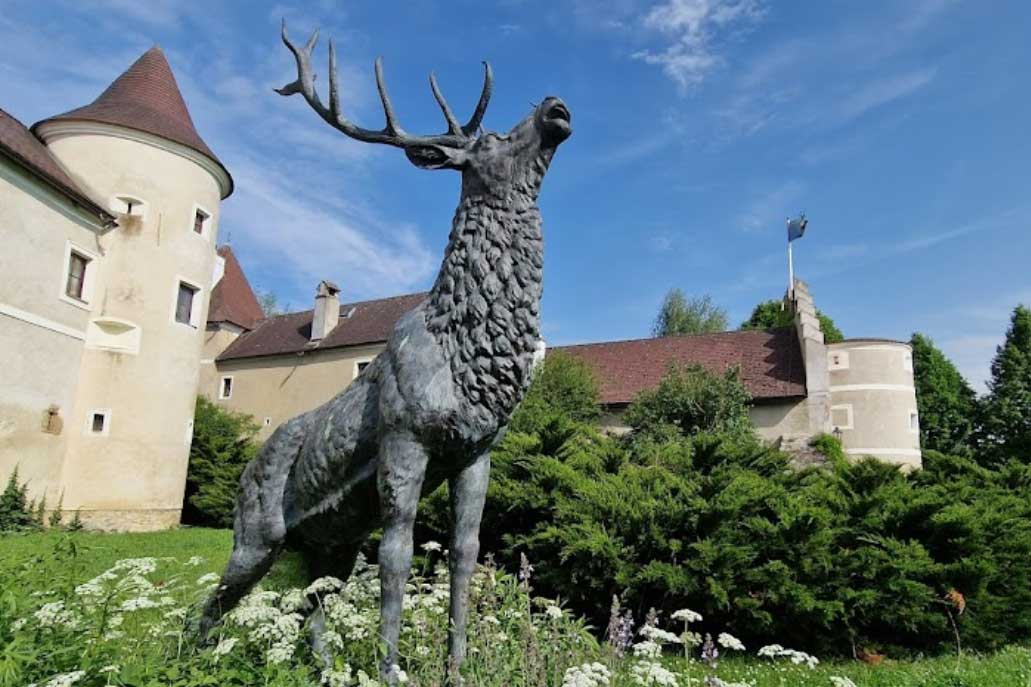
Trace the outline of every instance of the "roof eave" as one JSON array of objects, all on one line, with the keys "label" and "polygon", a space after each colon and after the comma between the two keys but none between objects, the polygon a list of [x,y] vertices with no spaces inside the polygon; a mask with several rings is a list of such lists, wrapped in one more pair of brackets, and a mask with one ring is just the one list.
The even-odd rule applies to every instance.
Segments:
[{"label": "roof eave", "polygon": [[35,166],[15,151],[0,143],[0,153],[13,162],[24,171],[45,184],[50,188],[54,190],[98,220],[101,228],[105,229],[115,226],[117,221],[115,217],[98,204],[79,191],[64,184],[39,171]]}]

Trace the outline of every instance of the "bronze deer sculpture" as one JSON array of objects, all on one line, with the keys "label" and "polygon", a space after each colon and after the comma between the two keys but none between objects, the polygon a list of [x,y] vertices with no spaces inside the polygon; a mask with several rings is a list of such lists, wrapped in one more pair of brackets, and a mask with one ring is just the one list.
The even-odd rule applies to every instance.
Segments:
[{"label": "bronze deer sculpture", "polygon": [[[219,586],[205,608],[200,627],[204,634],[263,577],[287,542],[302,551],[313,579],[327,574],[346,579],[367,536],[380,526],[381,638],[386,650],[380,669],[385,682],[395,685],[403,594],[413,554],[413,527],[419,499],[448,479],[453,520],[450,544],[450,620],[447,680],[459,683],[459,667],[465,657],[468,587],[478,553],[480,522],[489,479],[490,453],[529,384],[538,344],[543,254],[538,192],[556,149],[571,133],[569,110],[559,98],[547,97],[506,135],[478,132],[491,95],[493,74],[486,62],[482,94],[468,123],[460,126],[431,73],[430,87],[447,123],[447,133],[429,136],[408,135],[399,125],[384,84],[381,59],[375,62],[376,81],[386,120],[383,130],[363,129],[341,114],[334,44],[329,47],[329,107],[325,106],[316,91],[311,59],[319,31],[301,48],[289,40],[284,21],[282,39],[297,60],[298,79],[277,91],[284,96],[300,93],[321,118],[353,140],[397,146],[420,169],[454,169],[462,173],[462,190],[442,266],[427,299],[397,322],[384,351],[349,386],[328,403],[280,425],[242,475],[235,514],[233,551]],[[322,621],[317,610],[311,624],[317,633]]]}]

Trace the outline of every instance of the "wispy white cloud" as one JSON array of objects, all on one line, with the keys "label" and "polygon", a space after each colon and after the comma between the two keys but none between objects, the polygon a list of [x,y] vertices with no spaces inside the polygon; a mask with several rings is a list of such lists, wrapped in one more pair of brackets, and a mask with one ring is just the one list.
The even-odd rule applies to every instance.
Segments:
[{"label": "wispy white cloud", "polygon": [[[341,282],[348,298],[374,297],[415,290],[435,271],[439,256],[427,248],[411,224],[391,216],[391,212],[375,205],[367,178],[380,153],[375,146],[358,144],[333,131],[305,107],[300,98],[284,99],[271,91],[293,78],[293,60],[277,42],[275,22],[269,18],[268,48],[253,54],[250,40],[229,40],[232,27],[203,25],[194,32],[189,54],[165,49],[199,132],[233,172],[237,192],[222,205],[221,236],[232,234],[234,246],[247,260],[245,270],[264,275],[262,286],[277,289],[282,300],[305,304],[317,279],[329,278]],[[0,71],[6,106],[30,121],[89,102],[151,45],[149,37],[134,34],[117,43],[116,48],[99,50],[93,41],[60,40],[47,25],[25,24],[6,17],[17,29],[0,47],[0,62],[9,68]],[[353,63],[351,55],[344,55],[340,67],[348,90],[344,107],[360,121],[373,103],[371,66]],[[145,9],[154,16],[133,18],[145,21],[186,21],[187,9],[179,13],[179,3],[158,3]],[[105,8],[116,9],[120,0],[100,0]],[[60,41],[61,51],[49,49]],[[37,88],[42,79],[49,88]]]},{"label": "wispy white cloud", "polygon": [[889,76],[863,84],[857,91],[837,104],[834,109],[834,115],[838,124],[843,123],[861,116],[869,111],[910,95],[930,83],[935,77],[937,69],[932,67]]},{"label": "wispy white cloud", "polygon": [[660,67],[684,91],[703,82],[707,76],[722,60],[718,45],[726,33],[743,29],[761,19],[765,12],[765,4],[760,0],[667,0],[652,7],[642,20],[644,28],[660,33],[668,43],[662,49],[645,49],[634,53],[632,57]]}]

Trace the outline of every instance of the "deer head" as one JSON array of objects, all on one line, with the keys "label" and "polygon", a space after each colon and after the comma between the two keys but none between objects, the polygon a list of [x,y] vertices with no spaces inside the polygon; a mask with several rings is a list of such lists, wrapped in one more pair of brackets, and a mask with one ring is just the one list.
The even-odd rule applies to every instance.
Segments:
[{"label": "deer head", "polygon": [[436,135],[413,135],[404,131],[398,122],[385,85],[381,57],[375,61],[375,76],[386,122],[381,130],[364,129],[349,121],[341,112],[335,47],[331,38],[329,45],[329,107],[325,106],[315,89],[315,75],[310,61],[320,32],[315,31],[303,47],[299,47],[288,38],[285,19],[282,28],[282,39],[297,61],[298,79],[275,91],[284,96],[300,93],[321,118],[350,138],[363,142],[384,144],[401,148],[412,163],[423,169],[453,169],[463,172],[463,192],[482,192],[500,196],[507,195],[511,188],[517,187],[535,197],[544,173],[557,146],[571,134],[571,114],[560,98],[549,96],[507,134],[501,135],[491,132],[480,135],[481,123],[491,96],[494,77],[489,63],[484,62],[485,74],[481,95],[472,116],[465,125],[460,125],[441,92],[434,74],[430,73],[430,87],[447,123],[447,132]]}]

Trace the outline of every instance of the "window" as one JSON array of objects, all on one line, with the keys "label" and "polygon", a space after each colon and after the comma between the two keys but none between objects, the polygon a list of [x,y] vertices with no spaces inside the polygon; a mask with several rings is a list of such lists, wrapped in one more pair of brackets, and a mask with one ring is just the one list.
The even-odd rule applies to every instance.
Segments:
[{"label": "window", "polygon": [[84,289],[87,267],[90,260],[81,254],[73,250],[69,256],[68,269],[65,290],[65,294],[70,297],[82,301],[84,300]]},{"label": "window", "polygon": [[848,352],[842,351],[832,351],[828,353],[828,370],[834,370],[849,369],[849,356]]},{"label": "window", "polygon": [[833,429],[849,430],[854,428],[853,415],[853,406],[850,404],[839,405],[831,406],[831,424]]},{"label": "window", "polygon": [[267,427],[271,425],[272,421],[270,417],[265,417],[264,419],[264,423],[262,424]]},{"label": "window", "polygon": [[94,436],[105,436],[109,434],[110,426],[110,417],[111,411],[108,409],[96,409],[89,412],[86,419],[86,434]]},{"label": "window", "polygon": [[903,367],[905,371],[912,372],[913,370],[913,366],[912,353],[907,351],[904,355],[903,362]]},{"label": "window", "polygon": [[362,373],[372,362],[367,360],[365,361],[359,361],[355,363],[355,375],[356,377]]},{"label": "window", "polygon": [[209,228],[211,217],[211,213],[198,205],[194,205],[192,220],[192,230],[197,236],[207,237],[209,233]]},{"label": "window", "polygon": [[175,312],[175,321],[184,324],[193,326],[194,304],[196,295],[200,289],[183,282],[179,282]]},{"label": "window", "polygon": [[227,399],[231,398],[233,386],[233,376],[223,376],[220,381],[219,394],[219,399]]},{"label": "window", "polygon": [[58,293],[60,300],[85,310],[89,310],[94,288],[95,274],[99,265],[98,256],[93,253],[70,242],[66,242],[65,251],[64,269],[61,275],[60,284]]},{"label": "window", "polygon": [[910,410],[909,417],[909,427],[910,431],[915,432],[919,432],[919,424],[918,413],[914,410]]}]

